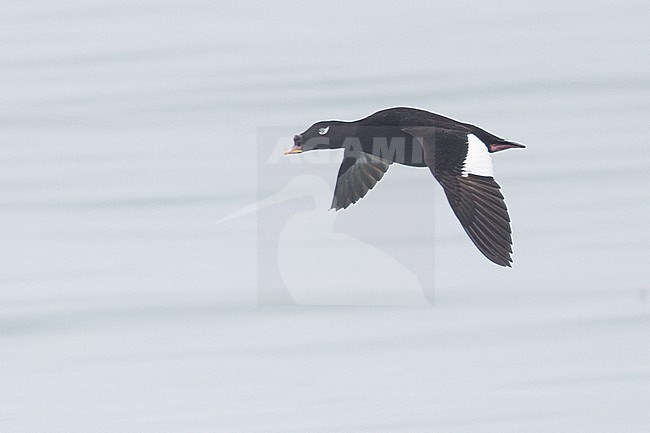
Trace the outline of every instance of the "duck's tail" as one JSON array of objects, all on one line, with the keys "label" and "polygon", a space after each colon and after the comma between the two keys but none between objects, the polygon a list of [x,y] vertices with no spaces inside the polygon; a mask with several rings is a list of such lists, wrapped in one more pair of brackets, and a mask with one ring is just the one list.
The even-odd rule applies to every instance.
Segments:
[{"label": "duck's tail", "polygon": [[498,139],[500,140],[489,142],[488,147],[490,153],[492,153],[504,150],[511,148],[525,148],[526,146],[515,142],[507,141],[502,139]]}]

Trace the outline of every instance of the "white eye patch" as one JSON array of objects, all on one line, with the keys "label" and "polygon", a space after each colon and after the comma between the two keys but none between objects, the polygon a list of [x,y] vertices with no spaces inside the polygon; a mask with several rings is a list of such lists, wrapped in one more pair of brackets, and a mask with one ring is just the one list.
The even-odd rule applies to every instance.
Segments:
[{"label": "white eye patch", "polygon": [[324,135],[328,132],[330,127],[328,126],[324,128],[319,128],[318,132],[320,135]]}]

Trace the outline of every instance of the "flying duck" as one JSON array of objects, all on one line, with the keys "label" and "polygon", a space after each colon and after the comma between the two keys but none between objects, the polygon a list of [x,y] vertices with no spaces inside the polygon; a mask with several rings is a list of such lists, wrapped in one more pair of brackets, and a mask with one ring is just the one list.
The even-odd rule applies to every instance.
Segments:
[{"label": "flying duck", "polygon": [[294,146],[284,154],[296,154],[312,150],[344,148],[344,158],[339,170],[331,208],[337,210],[344,209],[360,200],[382,177],[392,163],[418,167],[428,167],[437,181],[441,184],[453,211],[467,234],[476,246],[486,257],[497,265],[511,267],[512,241],[510,219],[499,184],[494,180],[490,154],[510,148],[524,148],[524,145],[502,139],[478,127],[423,110],[403,107],[384,109],[357,121],[319,121],[294,138]]}]

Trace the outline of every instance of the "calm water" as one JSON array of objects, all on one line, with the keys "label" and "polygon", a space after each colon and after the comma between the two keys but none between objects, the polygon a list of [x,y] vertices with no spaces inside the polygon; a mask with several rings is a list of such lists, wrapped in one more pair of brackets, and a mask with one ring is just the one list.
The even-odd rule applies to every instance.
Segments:
[{"label": "calm water", "polygon": [[[384,2],[380,4],[176,1],[4,1],[0,13],[0,426],[1,432],[321,432],[641,432],[650,426],[650,270],[650,178],[647,140],[650,135],[650,6],[645,2],[448,2]],[[367,197],[345,212],[327,212],[340,156],[332,152],[318,161],[272,158],[273,152],[318,119],[358,119],[379,109],[399,105],[417,106],[469,122],[529,147],[494,155],[495,170],[512,214],[515,241],[514,268],[506,271],[489,263],[470,244],[427,170],[393,167]]]}]

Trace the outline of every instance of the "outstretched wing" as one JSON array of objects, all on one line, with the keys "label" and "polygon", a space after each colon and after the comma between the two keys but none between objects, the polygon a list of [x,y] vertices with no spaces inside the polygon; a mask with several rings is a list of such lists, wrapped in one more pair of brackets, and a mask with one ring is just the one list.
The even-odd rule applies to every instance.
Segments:
[{"label": "outstretched wing", "polygon": [[486,146],[469,131],[444,129],[429,127],[404,128],[406,132],[418,140],[423,147],[425,160],[433,175],[443,187],[445,193],[455,215],[474,244],[490,261],[502,266],[511,267],[512,241],[510,220],[505,202],[499,186],[492,176],[491,160]]},{"label": "outstretched wing", "polygon": [[337,210],[346,208],[352,204],[356,203],[360,198],[364,197],[369,190],[373,188],[382,177],[387,170],[390,164],[378,157],[368,153],[346,150],[337,177],[337,181],[331,208]]}]

